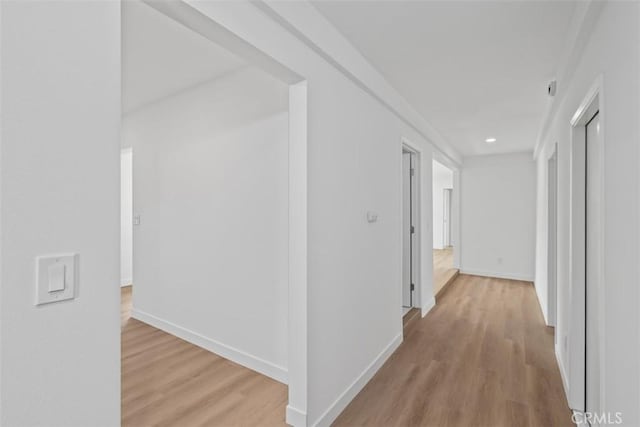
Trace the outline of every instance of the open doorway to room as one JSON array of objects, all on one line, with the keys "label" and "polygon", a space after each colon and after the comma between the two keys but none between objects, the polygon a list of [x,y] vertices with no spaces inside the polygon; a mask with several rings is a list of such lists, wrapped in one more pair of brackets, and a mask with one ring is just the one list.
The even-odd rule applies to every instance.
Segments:
[{"label": "open doorway to room", "polygon": [[265,67],[266,58],[248,50],[237,37],[220,37],[235,46],[218,44],[215,36],[225,31],[184,3],[122,1],[122,238],[121,245],[122,271],[121,318],[122,426],[169,424],[196,425],[284,424],[287,404],[297,400],[296,410],[307,401],[296,382],[306,366],[299,353],[306,345],[306,299],[306,147],[306,84],[279,64]]},{"label": "open doorway to room", "polygon": [[458,274],[458,269],[454,267],[454,222],[453,218],[454,208],[454,198],[457,191],[454,187],[454,171],[437,161],[433,160],[432,172],[433,176],[433,190],[432,194],[433,208],[433,280],[434,296],[438,299],[445,291],[447,287],[455,278]]},{"label": "open doorway to room", "polygon": [[402,279],[401,284],[403,321],[405,326],[414,318],[418,316],[421,305],[420,298],[420,289],[418,285],[420,281],[420,199],[420,153],[405,142],[402,147]]}]

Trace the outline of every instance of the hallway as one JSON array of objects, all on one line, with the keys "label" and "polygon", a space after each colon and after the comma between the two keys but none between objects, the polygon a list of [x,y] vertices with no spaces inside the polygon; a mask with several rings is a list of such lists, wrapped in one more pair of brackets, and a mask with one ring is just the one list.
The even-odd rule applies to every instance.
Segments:
[{"label": "hallway", "polygon": [[[578,424],[640,426],[640,32],[640,0],[494,1],[401,0],[199,1],[186,0],[0,1],[0,425],[10,427],[73,426],[320,426],[570,426],[570,404]],[[459,275],[434,293],[432,249],[450,246]],[[146,323],[131,318],[120,286],[135,282],[133,315]],[[446,182],[437,179],[439,165],[448,170]],[[402,319],[402,307],[415,310]]]},{"label": "hallway", "polygon": [[419,425],[444,426],[552,426],[572,425],[570,415],[553,349],[553,330],[545,326],[533,285],[527,282],[461,275],[448,288],[435,308],[423,319],[418,318],[406,327],[404,342],[372,379],[336,420],[334,426],[406,426]]}]

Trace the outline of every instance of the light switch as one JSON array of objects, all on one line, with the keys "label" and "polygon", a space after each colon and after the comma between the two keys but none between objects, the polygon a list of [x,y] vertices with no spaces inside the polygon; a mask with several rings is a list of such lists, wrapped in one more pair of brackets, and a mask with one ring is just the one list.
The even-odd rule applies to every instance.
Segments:
[{"label": "light switch", "polygon": [[56,262],[48,267],[49,285],[49,292],[56,292],[61,291],[65,289],[65,274],[66,268],[65,264],[60,262]]},{"label": "light switch", "polygon": [[60,254],[58,255],[41,256],[36,258],[36,295],[35,304],[39,305],[72,299],[75,298],[77,289],[76,266],[78,256],[75,254]]}]

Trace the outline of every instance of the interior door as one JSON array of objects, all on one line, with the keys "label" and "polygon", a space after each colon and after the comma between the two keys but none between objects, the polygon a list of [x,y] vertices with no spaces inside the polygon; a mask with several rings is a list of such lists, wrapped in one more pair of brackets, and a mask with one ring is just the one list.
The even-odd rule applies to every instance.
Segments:
[{"label": "interior door", "polygon": [[601,176],[600,149],[601,140],[600,135],[600,123],[598,113],[596,113],[586,127],[586,250],[586,338],[586,377],[585,398],[586,412],[595,413],[600,413],[600,374],[599,369],[600,363],[599,346],[600,348],[598,329],[600,315],[598,307],[598,290],[601,285],[600,280],[600,268],[599,257],[601,241],[600,228],[600,207],[604,202],[601,198],[601,184],[599,178]]},{"label": "interior door", "polygon": [[403,182],[403,268],[402,299],[402,303],[403,307],[412,307],[412,301],[413,265],[413,222],[413,191],[412,156],[412,152],[403,151],[403,166],[402,170]]}]

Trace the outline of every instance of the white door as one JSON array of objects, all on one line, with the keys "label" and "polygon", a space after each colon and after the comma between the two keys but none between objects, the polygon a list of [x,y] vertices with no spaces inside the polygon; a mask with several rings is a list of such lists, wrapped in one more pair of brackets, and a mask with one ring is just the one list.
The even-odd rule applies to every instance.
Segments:
[{"label": "white door", "polygon": [[444,189],[443,196],[443,245],[445,248],[451,246],[451,203],[452,189]]},{"label": "white door", "polygon": [[402,296],[402,303],[403,307],[412,307],[413,263],[413,212],[414,208],[413,204],[413,153],[409,152],[403,151],[403,168],[402,172],[403,180],[403,269]]},{"label": "white door", "polygon": [[601,285],[600,280],[599,261],[598,256],[602,242],[600,232],[600,207],[604,201],[601,198],[601,184],[599,178],[601,174],[600,165],[600,128],[598,112],[586,126],[586,280],[586,395],[585,400],[586,412],[595,413],[600,412],[600,386],[599,379],[600,375],[599,338],[598,329],[600,314],[598,308],[598,290]]}]

